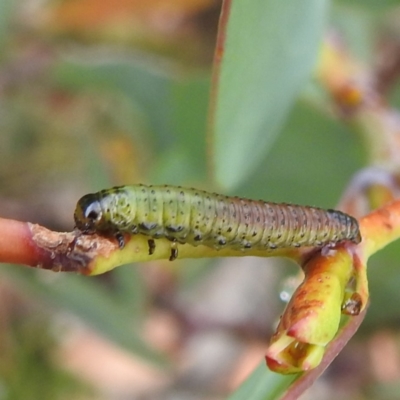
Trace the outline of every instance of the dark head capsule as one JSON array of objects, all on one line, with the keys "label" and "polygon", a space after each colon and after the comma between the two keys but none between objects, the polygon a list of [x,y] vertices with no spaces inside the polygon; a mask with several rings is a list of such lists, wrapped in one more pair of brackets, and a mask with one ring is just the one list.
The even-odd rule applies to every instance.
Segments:
[{"label": "dark head capsule", "polygon": [[102,224],[104,223],[103,219],[103,211],[99,200],[97,194],[89,194],[82,197],[78,202],[74,213],[75,225],[78,229],[85,233],[94,233],[101,228]]}]

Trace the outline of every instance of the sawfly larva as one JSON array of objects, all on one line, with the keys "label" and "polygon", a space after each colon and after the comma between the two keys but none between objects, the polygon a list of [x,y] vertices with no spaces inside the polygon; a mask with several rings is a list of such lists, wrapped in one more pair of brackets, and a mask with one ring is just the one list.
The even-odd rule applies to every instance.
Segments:
[{"label": "sawfly larva", "polygon": [[203,245],[217,249],[226,248],[238,250],[254,249],[259,250],[306,246],[321,246],[347,241],[359,243],[361,239],[358,223],[356,219],[342,212],[335,210],[326,210],[314,207],[259,201],[210,193],[200,190],[167,185],[162,186],[133,185],[117,187],[85,195],[78,201],[74,216],[77,229],[86,234],[96,233],[106,235],[113,235],[118,239],[120,247],[124,246],[124,234],[143,234],[149,236],[149,254],[153,254],[155,249],[155,239],[165,238],[173,242],[171,246],[171,261],[177,257],[177,244]]}]

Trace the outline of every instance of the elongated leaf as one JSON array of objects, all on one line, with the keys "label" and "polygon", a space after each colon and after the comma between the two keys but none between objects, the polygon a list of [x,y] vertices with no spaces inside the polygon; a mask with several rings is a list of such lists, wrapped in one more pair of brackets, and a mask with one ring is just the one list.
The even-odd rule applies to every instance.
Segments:
[{"label": "elongated leaf", "polygon": [[295,0],[234,0],[225,2],[220,27],[217,57],[222,54],[222,60],[215,70],[210,122],[211,146],[215,178],[218,184],[229,189],[242,182],[266,156],[268,149],[282,126],[294,100],[309,76],[315,60],[324,25],[328,1],[306,0],[299,3]]}]

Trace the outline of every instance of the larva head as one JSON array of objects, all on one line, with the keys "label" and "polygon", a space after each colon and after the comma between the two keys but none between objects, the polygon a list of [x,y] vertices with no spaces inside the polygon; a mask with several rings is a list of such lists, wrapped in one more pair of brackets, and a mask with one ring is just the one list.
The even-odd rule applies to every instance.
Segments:
[{"label": "larva head", "polygon": [[80,230],[85,233],[94,233],[95,231],[104,230],[104,214],[102,209],[100,200],[97,194],[87,194],[80,199],[77,204],[74,215],[75,223],[76,227]]}]

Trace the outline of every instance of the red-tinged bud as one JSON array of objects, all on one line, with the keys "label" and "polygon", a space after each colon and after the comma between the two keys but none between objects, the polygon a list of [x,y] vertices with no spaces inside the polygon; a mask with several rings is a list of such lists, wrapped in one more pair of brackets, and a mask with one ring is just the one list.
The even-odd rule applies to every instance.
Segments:
[{"label": "red-tinged bud", "polygon": [[272,338],[266,356],[266,360],[270,369],[276,372],[287,374],[307,371],[319,365],[324,354],[326,345],[334,338],[338,331],[344,300],[349,298],[345,293],[349,281],[353,275],[353,269],[352,259],[349,254],[345,251],[333,253],[325,257],[321,257],[308,264],[305,270],[306,274],[303,283],[297,288],[281,318],[276,333]]}]

